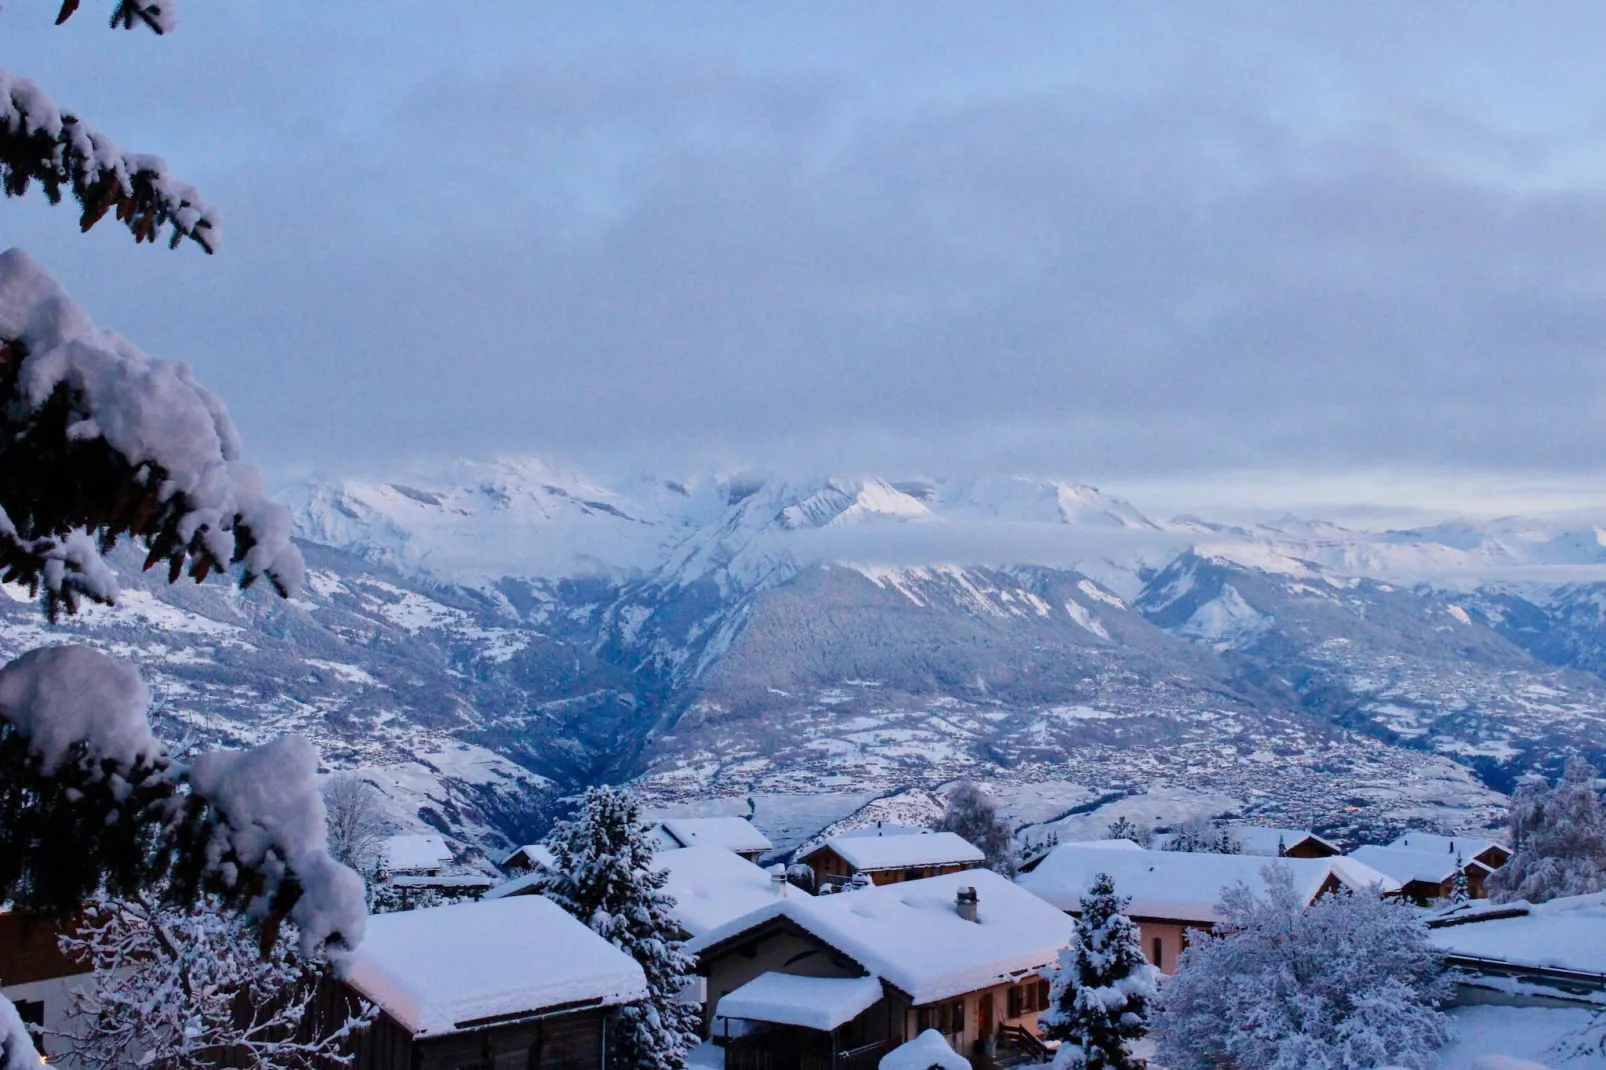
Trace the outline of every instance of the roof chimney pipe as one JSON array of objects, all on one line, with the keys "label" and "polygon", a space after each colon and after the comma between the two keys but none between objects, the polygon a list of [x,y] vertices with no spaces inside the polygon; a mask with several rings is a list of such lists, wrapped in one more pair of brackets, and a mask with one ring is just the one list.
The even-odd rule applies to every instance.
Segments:
[{"label": "roof chimney pipe", "polygon": [[956,899],[956,911],[961,918],[970,922],[979,923],[979,901],[976,889],[971,886],[958,888]]}]

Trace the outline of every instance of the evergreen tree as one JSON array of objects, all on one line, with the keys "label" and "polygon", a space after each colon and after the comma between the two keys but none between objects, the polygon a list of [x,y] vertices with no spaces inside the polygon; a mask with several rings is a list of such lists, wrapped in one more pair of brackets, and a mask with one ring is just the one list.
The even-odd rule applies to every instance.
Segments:
[{"label": "evergreen tree", "polygon": [[1452,881],[1449,902],[1453,904],[1462,904],[1469,901],[1470,895],[1465,873],[1463,860],[1459,852],[1456,857],[1456,869]]},{"label": "evergreen tree", "polygon": [[1157,997],[1158,969],[1146,962],[1141,951],[1138,928],[1123,912],[1129,900],[1117,896],[1110,875],[1100,873],[1088,894],[1082,897],[1075,948],[1063,948],[1051,979],[1050,1008],[1038,1018],[1044,1037],[1062,1041],[1053,1064],[1054,1070],[1132,1070],[1145,1064],[1128,1053],[1127,1042],[1141,1037],[1146,1030],[1150,1004]]},{"label": "evergreen tree", "polygon": [[1488,886],[1490,898],[1500,903],[1520,899],[1538,903],[1561,896],[1587,894],[1606,890],[1606,819],[1596,785],[1597,770],[1580,756],[1567,761],[1563,774],[1553,788],[1536,779],[1525,782],[1513,796],[1509,822],[1514,855],[1489,877]]},{"label": "evergreen tree", "polygon": [[953,832],[983,851],[987,868],[1011,877],[1015,871],[1013,836],[1010,826],[998,816],[995,803],[971,781],[962,781],[948,795],[945,811],[935,826],[938,830]]},{"label": "evergreen tree", "polygon": [[1182,823],[1164,842],[1161,849],[1175,852],[1237,854],[1241,853],[1241,846],[1232,831],[1224,825],[1217,825],[1201,816]]},{"label": "evergreen tree", "polygon": [[673,917],[674,900],[662,890],[668,877],[653,865],[653,848],[647,826],[641,821],[639,800],[632,792],[615,786],[588,789],[578,815],[554,828],[547,841],[556,865],[540,883],[541,892],[636,960],[646,975],[649,991],[647,999],[620,1009],[610,1030],[609,1063],[611,1070],[684,1070],[688,1050],[698,1042],[699,1011],[678,998],[695,964],[681,948],[687,936]]},{"label": "evergreen tree", "polygon": [[1137,825],[1128,817],[1123,815],[1108,825],[1106,839],[1125,839],[1142,844],[1141,833]]}]

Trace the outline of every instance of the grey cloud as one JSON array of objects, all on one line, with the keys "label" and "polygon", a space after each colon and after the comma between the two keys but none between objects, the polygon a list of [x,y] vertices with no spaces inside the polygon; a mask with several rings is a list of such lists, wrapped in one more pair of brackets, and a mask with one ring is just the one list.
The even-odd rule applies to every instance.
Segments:
[{"label": "grey cloud", "polygon": [[[1598,468],[1606,329],[1606,197],[1587,160],[1592,118],[1525,127],[1497,108],[1499,76],[1539,61],[1520,32],[1512,56],[1490,58],[1453,34],[1429,50],[1430,16],[1373,37],[1326,14],[1255,21],[1240,13],[1111,26],[1061,78],[1028,20],[975,32],[981,47],[946,73],[926,56],[961,43],[967,28],[940,10],[909,44],[883,16],[872,48],[838,26],[805,25],[793,47],[754,14],[665,29],[655,41],[615,7],[552,41],[487,45],[492,30],[522,25],[507,7],[447,16],[440,56],[416,33],[355,28],[356,10],[333,4],[309,43],[275,29],[259,47],[194,14],[204,46],[154,79],[164,97],[122,139],[188,155],[226,214],[227,250],[209,262],[125,248],[108,234],[78,239],[66,215],[7,203],[12,233],[47,256],[101,318],[158,354],[188,359],[227,396],[259,455],[294,463],[529,449],[630,466],[721,464],[1065,473],[1090,478],[1167,476],[1224,469],[1372,466],[1569,471]],[[73,39],[42,57],[63,63],[122,43]],[[1432,74],[1465,52],[1468,87],[1451,93]],[[1120,51],[1152,46],[1153,72]],[[1355,23],[1398,23],[1400,15],[1373,10]],[[1419,46],[1420,83],[1401,63]]]}]

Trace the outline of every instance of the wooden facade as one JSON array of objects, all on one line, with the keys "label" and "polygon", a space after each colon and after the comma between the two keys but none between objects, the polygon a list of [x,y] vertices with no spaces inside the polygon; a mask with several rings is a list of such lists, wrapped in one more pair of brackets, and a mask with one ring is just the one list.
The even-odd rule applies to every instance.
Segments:
[{"label": "wooden facade", "polygon": [[[605,1064],[608,1008],[596,1004],[560,1006],[510,1021],[493,1020],[461,1022],[453,1033],[417,1036],[387,1013],[380,1012],[371,1028],[358,1035],[351,1046],[354,1058],[348,1070],[602,1070]],[[339,999],[350,1000],[350,993],[342,990]]]},{"label": "wooden facade", "polygon": [[877,886],[944,875],[974,868],[978,864],[971,862],[957,862],[887,869],[862,870],[855,867],[828,845],[811,853],[806,861],[813,871],[816,890],[829,885],[839,886],[849,883],[856,874],[863,873]]}]

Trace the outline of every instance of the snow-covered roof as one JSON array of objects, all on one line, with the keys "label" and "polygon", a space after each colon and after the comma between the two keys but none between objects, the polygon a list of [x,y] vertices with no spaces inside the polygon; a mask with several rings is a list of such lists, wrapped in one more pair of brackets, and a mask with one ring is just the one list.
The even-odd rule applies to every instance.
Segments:
[{"label": "snow-covered roof", "polygon": [[915,835],[903,834],[836,836],[800,855],[797,860],[802,861],[827,848],[834,851],[856,870],[868,872],[960,863],[981,863],[986,857],[981,850],[953,832],[927,832]]},{"label": "snow-covered roof", "polygon": [[437,868],[452,863],[452,854],[443,837],[438,835],[406,833],[390,836],[385,840],[383,849],[387,868],[393,872],[402,872]]},{"label": "snow-covered roof", "polygon": [[1230,830],[1245,854],[1278,857],[1280,843],[1287,850],[1306,840],[1312,840],[1336,853],[1340,851],[1336,845],[1308,830],[1255,826],[1235,826]]},{"label": "snow-covered roof", "polygon": [[[715,846],[697,846],[660,852],[654,858],[654,864],[668,874],[665,889],[676,901],[674,914],[688,933],[694,936],[712,930],[777,900],[777,883],[766,870],[723,847]],[[788,896],[808,896],[804,891],[787,885],[784,890]]]},{"label": "snow-covered roof", "polygon": [[1128,911],[1130,916],[1205,922],[1220,920],[1216,907],[1225,888],[1241,883],[1257,894],[1265,894],[1264,868],[1271,864],[1287,866],[1294,876],[1295,887],[1307,902],[1315,898],[1331,875],[1356,892],[1380,885],[1383,891],[1398,891],[1399,883],[1352,859],[1338,858],[1304,859],[1180,852],[1107,850],[1091,851],[1064,843],[1052,851],[1032,872],[1019,875],[1018,884],[1063,911],[1079,910],[1081,900],[1101,872],[1111,875],[1117,894],[1131,899]]},{"label": "snow-covered roof", "polygon": [[[1024,976],[1056,960],[1058,950],[1075,937],[1072,918],[990,870],[973,870],[818,897],[790,897],[690,940],[686,948],[696,954],[782,917],[793,922],[910,996],[918,1006]],[[979,921],[966,921],[956,910],[957,892],[966,886],[977,889]]]},{"label": "snow-covered roof", "polygon": [[1507,851],[1504,845],[1489,839],[1470,836],[1449,836],[1417,831],[1412,831],[1402,835],[1387,846],[1393,848],[1452,855],[1460,854],[1464,860],[1470,860],[1492,847]]},{"label": "snow-covered roof", "polygon": [[872,976],[853,978],[825,978],[766,972],[720,998],[716,1005],[715,1016],[798,1026],[821,1031],[830,1031],[850,1021],[879,1001],[883,995],[882,981]]},{"label": "snow-covered roof", "polygon": [[1129,839],[1122,838],[1079,841],[1070,841],[1058,846],[1074,849],[1095,850],[1144,851],[1144,847]]},{"label": "snow-covered roof", "polygon": [[520,865],[530,868],[550,869],[555,868],[556,860],[549,848],[541,844],[527,844],[519,847],[502,861],[502,866]]},{"label": "snow-covered roof", "polygon": [[961,1070],[971,1070],[972,1064],[967,1058],[954,1051],[942,1034],[933,1029],[928,1029],[908,1043],[901,1045],[882,1057],[878,1065],[878,1070]]},{"label": "snow-covered roof", "polygon": [[1490,959],[1521,966],[1558,969],[1606,975],[1606,892],[1561,898],[1537,905],[1519,902],[1490,907],[1431,929],[1434,944],[1447,953],[1474,958]]},{"label": "snow-covered roof", "polygon": [[538,893],[538,885],[548,875],[539,869],[490,888],[481,896],[481,900],[492,900],[514,896]]},{"label": "snow-covered roof", "polygon": [[[1438,884],[1451,879],[1457,870],[1456,855],[1373,845],[1366,845],[1353,850],[1348,857],[1375,869],[1402,883],[1417,881]],[[1469,854],[1465,862],[1472,861]]]},{"label": "snow-covered roof", "polygon": [[459,889],[489,889],[496,883],[494,878],[481,874],[455,874],[431,876],[416,874],[405,874],[391,878],[389,882],[392,886],[406,888]]},{"label": "snow-covered roof", "polygon": [[526,896],[371,916],[365,939],[349,957],[345,980],[415,1035],[439,1035],[472,1027],[485,1019],[532,1014],[560,1005],[590,1001],[609,1007],[639,999],[646,993],[645,976],[635,961],[547,899],[539,896]]},{"label": "snow-covered roof", "polygon": [[658,821],[656,827],[668,833],[673,847],[718,846],[738,853],[766,852],[773,849],[773,843],[745,818],[733,816],[694,818],[665,818]]}]

